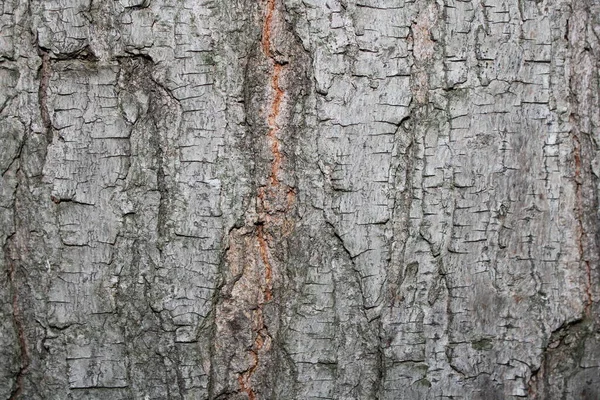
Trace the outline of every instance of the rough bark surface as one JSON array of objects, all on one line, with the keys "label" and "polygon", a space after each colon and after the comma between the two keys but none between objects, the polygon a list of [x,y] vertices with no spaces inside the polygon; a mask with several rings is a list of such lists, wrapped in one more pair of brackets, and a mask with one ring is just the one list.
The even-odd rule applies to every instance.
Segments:
[{"label": "rough bark surface", "polygon": [[0,269],[0,399],[493,399],[600,399],[600,300],[599,247],[600,105],[599,100],[600,2],[593,0],[0,0]]}]

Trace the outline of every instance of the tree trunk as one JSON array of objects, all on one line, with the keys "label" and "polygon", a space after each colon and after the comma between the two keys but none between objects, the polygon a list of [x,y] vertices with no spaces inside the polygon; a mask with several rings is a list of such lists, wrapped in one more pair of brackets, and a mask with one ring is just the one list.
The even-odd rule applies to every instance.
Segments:
[{"label": "tree trunk", "polygon": [[599,183],[600,107],[599,101],[600,3],[596,0],[439,0],[1,0],[0,35],[0,232],[3,251],[0,279],[0,398],[5,399],[489,399],[600,399]]}]

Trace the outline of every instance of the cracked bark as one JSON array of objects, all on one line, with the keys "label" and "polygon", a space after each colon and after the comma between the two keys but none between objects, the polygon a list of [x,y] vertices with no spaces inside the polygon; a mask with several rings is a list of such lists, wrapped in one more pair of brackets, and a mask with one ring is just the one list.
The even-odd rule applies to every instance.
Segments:
[{"label": "cracked bark", "polygon": [[0,263],[0,399],[400,399],[469,398],[594,399],[600,397],[599,225],[600,130],[599,69],[600,4],[592,0],[506,1],[292,0],[231,1],[119,0],[114,2],[7,0],[0,15],[0,241],[4,253]]}]

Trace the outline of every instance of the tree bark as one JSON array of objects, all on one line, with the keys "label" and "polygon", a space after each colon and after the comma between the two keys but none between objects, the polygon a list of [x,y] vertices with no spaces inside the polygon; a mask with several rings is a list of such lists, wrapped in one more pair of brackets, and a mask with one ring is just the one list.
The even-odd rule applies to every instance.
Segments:
[{"label": "tree bark", "polygon": [[0,280],[0,398],[5,399],[514,399],[600,399],[599,219],[600,133],[600,3],[596,0],[439,0],[2,0],[0,22],[0,239],[3,246]]}]

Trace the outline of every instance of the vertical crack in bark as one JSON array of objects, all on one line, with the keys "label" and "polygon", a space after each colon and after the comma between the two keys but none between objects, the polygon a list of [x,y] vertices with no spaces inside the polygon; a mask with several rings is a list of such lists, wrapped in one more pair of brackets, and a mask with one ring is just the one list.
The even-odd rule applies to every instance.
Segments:
[{"label": "vertical crack in bark", "polygon": [[593,301],[592,290],[592,273],[590,261],[585,257],[584,240],[585,240],[584,215],[584,209],[582,189],[583,182],[582,178],[582,152],[580,139],[577,133],[573,135],[574,147],[575,178],[576,190],[576,208],[578,224],[577,229],[578,238],[577,239],[579,256],[581,261],[585,264],[586,272],[585,293],[586,297],[585,314],[590,312]]},{"label": "vertical crack in bark", "polygon": [[269,350],[271,343],[271,338],[265,325],[264,322],[262,310],[262,305],[257,310],[257,316],[258,330],[257,335],[252,347],[249,351],[253,360],[251,366],[238,377],[238,382],[242,391],[245,392],[250,400],[255,400],[257,397],[255,392],[251,384],[250,380],[258,367],[260,362],[259,352],[265,348],[265,350]]},{"label": "vertical crack in bark", "polygon": [[570,115],[569,121],[572,127],[575,192],[575,216],[577,225],[576,229],[579,258],[585,268],[584,275],[585,314],[589,314],[593,303],[592,284],[592,266],[590,262],[589,239],[590,234],[586,229],[586,215],[589,209],[585,202],[589,193],[586,186],[591,184],[589,177],[589,160],[584,159],[585,155],[585,150],[589,149],[586,135],[589,135],[590,110],[588,102],[589,92],[589,83],[587,77],[586,60],[589,60],[588,50],[585,45],[587,37],[588,13],[582,2],[575,2],[572,13],[568,21],[568,40],[571,47],[571,64],[568,84],[571,89],[571,98],[573,105],[573,110]]},{"label": "vertical crack in bark", "polygon": [[39,51],[42,61],[40,72],[40,80],[38,92],[38,98],[40,111],[42,122],[46,131],[47,142],[51,143],[53,138],[52,131],[52,125],[47,103],[47,93],[52,73],[51,62],[49,53],[40,48]]},{"label": "vertical crack in bark", "polygon": [[273,57],[271,49],[271,39],[272,25],[273,17],[275,12],[276,0],[267,0],[267,5],[265,21],[263,27],[263,31],[262,42],[263,50],[266,56],[270,58]]},{"label": "vertical crack in bark", "polygon": [[15,386],[10,395],[9,400],[14,400],[19,399],[23,391],[23,380],[30,364],[30,357],[25,328],[25,324],[19,298],[19,286],[17,280],[17,267],[15,261],[20,259],[22,252],[19,245],[18,239],[20,225],[18,217],[19,213],[18,206],[18,200],[19,188],[23,177],[21,169],[21,158],[26,139],[24,136],[13,159],[7,171],[12,167],[13,163],[17,163],[15,174],[17,181],[13,193],[12,207],[13,209],[12,224],[14,231],[5,240],[3,246],[3,251],[4,257],[7,267],[8,289],[11,295],[12,317],[18,340],[21,364],[16,375]]},{"label": "vertical crack in bark", "polygon": [[274,21],[276,10],[276,0],[268,0],[266,6],[266,14],[263,27],[262,44],[264,55],[268,58],[271,65],[270,88],[270,96],[271,100],[267,117],[267,138],[272,158],[270,173],[266,185],[258,189],[257,197],[258,217],[257,226],[255,230],[260,258],[263,265],[263,273],[264,285],[261,289],[262,297],[254,311],[254,319],[257,324],[255,328],[256,338],[249,352],[253,360],[251,366],[239,375],[238,382],[241,390],[252,400],[258,398],[251,384],[251,380],[261,362],[260,355],[271,348],[272,337],[264,320],[263,306],[273,300],[273,282],[274,268],[272,252],[273,243],[272,236],[269,231],[276,232],[278,238],[285,237],[288,223],[286,215],[295,201],[295,192],[293,188],[280,182],[280,175],[284,157],[282,153],[279,137],[280,129],[278,122],[282,112],[284,98],[286,93],[281,84],[281,80],[285,70],[284,65],[275,57],[271,41],[274,34]]},{"label": "vertical crack in bark", "polygon": [[[7,252],[5,248],[5,254],[11,254],[6,257],[8,265],[8,277],[10,285],[10,289],[12,294],[11,303],[12,307],[13,319],[17,333],[21,355],[21,365],[17,374],[15,387],[13,390],[9,399],[14,400],[18,399],[22,392],[23,388],[23,378],[28,369],[30,360],[23,320],[21,309],[19,305],[18,286],[16,282],[16,269],[13,254],[9,253],[15,253],[13,246],[10,246]],[[10,239],[14,241],[14,237]]]},{"label": "vertical crack in bark", "polygon": [[282,160],[282,156],[280,148],[280,144],[277,136],[279,129],[277,123],[277,117],[279,116],[284,95],[284,91],[279,84],[279,80],[282,73],[283,67],[282,65],[273,60],[274,63],[271,83],[271,87],[274,93],[274,96],[268,119],[268,124],[269,128],[268,137],[271,143],[271,150],[273,158],[270,181],[272,186],[278,186],[279,182],[278,173],[281,168]]},{"label": "vertical crack in bark", "polygon": [[267,240],[266,240],[263,226],[259,225],[257,229],[257,236],[261,258],[265,267],[265,287],[263,292],[265,301],[270,301],[272,298],[272,267],[269,260],[269,252]]}]

